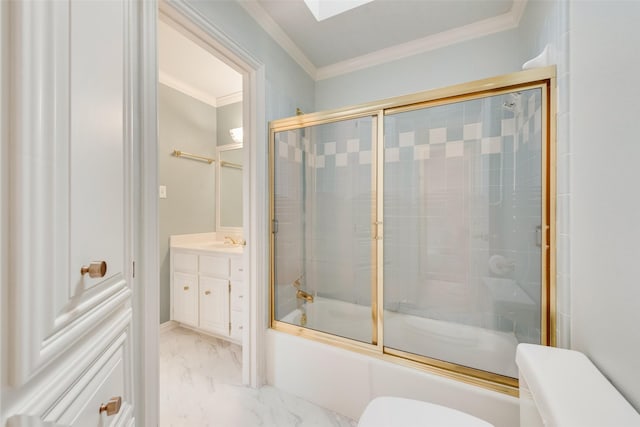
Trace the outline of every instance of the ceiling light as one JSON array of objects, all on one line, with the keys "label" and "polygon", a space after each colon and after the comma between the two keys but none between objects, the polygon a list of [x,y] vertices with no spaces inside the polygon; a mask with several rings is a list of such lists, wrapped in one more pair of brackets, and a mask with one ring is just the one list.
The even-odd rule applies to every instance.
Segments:
[{"label": "ceiling light", "polygon": [[303,0],[318,22],[355,8],[370,2],[374,0]]},{"label": "ceiling light", "polygon": [[238,128],[230,129],[229,132],[233,141],[237,143],[242,143],[243,141],[243,128],[242,127]]}]

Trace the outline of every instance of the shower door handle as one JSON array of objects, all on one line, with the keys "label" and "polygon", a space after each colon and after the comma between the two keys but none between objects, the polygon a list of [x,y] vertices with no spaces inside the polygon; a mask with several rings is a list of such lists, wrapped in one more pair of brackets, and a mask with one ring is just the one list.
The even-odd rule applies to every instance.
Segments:
[{"label": "shower door handle", "polygon": [[373,223],[374,228],[373,239],[376,240],[382,240],[383,238],[383,222],[381,221],[377,221]]}]

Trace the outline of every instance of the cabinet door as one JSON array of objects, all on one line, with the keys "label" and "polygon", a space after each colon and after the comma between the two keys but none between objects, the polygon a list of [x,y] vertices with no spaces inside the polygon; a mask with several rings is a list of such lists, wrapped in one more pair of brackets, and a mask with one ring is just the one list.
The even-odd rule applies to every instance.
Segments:
[{"label": "cabinet door", "polygon": [[[3,398],[13,403],[3,407],[0,426],[18,407],[23,414],[41,417],[70,389],[118,336],[123,336],[120,382],[118,388],[124,407],[132,409],[134,368],[131,345],[133,306],[131,300],[133,229],[133,122],[138,116],[134,110],[137,47],[138,19],[135,3],[129,0],[87,1],[58,0],[51,2],[8,2],[11,47],[10,80],[12,95],[10,102],[10,200],[9,214],[11,273],[2,313],[6,318],[6,348],[3,336]],[[86,409],[98,413],[98,407]]]},{"label": "cabinet door", "polygon": [[229,305],[230,284],[228,280],[213,278],[204,276],[200,276],[199,280],[200,288],[200,328],[212,332],[226,336],[230,334]]},{"label": "cabinet door", "polygon": [[196,327],[198,326],[198,280],[196,275],[178,272],[174,272],[173,283],[173,320]]}]

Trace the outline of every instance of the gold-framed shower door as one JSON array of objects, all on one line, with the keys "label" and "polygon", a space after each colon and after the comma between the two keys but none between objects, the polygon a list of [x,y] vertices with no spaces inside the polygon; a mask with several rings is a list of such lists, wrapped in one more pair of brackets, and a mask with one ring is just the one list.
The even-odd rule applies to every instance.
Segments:
[{"label": "gold-framed shower door", "polygon": [[[556,346],[556,340],[556,120],[556,66],[550,66],[475,81],[343,108],[294,116],[272,121],[269,127],[269,174],[270,293],[269,307],[271,329],[291,334],[439,375],[513,396],[518,396],[518,379],[507,376],[390,348],[384,346],[383,307],[383,278],[384,232],[383,228],[384,120],[385,116],[424,108],[498,95],[520,90],[540,89],[542,94],[542,171],[541,296],[540,311],[541,345]],[[376,123],[372,154],[372,235],[374,240],[371,257],[372,265],[372,316],[372,343],[365,343],[276,320],[275,315],[275,273],[274,262],[275,236],[273,227],[275,218],[275,193],[274,189],[275,163],[275,133],[364,117],[372,117]]]}]

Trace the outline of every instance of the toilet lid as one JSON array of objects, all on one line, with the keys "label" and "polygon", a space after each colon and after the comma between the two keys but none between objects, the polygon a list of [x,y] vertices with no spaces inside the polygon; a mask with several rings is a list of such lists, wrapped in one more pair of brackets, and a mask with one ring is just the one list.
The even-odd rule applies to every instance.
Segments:
[{"label": "toilet lid", "polygon": [[370,402],[359,420],[358,427],[457,427],[493,427],[490,423],[460,411],[432,403],[395,397],[378,397]]}]

